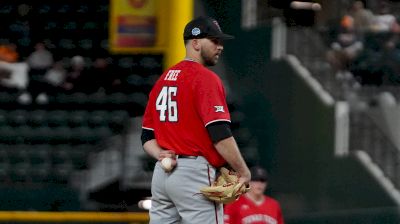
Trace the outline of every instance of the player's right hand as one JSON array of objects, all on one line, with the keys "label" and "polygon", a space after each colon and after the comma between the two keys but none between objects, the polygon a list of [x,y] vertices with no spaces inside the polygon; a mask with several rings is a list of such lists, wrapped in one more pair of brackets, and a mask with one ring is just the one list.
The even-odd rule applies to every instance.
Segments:
[{"label": "player's right hand", "polygon": [[176,157],[175,152],[171,150],[162,150],[159,152],[158,159],[160,161],[165,158],[170,158],[175,159]]},{"label": "player's right hand", "polygon": [[171,158],[172,160],[172,167],[175,167],[177,165],[176,156],[175,152],[171,150],[161,150],[159,153],[158,157],[158,161],[160,161],[160,162],[165,158]]}]

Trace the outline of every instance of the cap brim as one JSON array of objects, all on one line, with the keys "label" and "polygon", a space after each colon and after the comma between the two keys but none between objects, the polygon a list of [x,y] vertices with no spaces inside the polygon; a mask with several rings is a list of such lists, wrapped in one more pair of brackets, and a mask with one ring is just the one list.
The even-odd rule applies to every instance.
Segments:
[{"label": "cap brim", "polygon": [[209,37],[217,38],[223,40],[225,40],[234,39],[235,37],[231,35],[225,34],[218,34],[220,35],[211,36]]}]

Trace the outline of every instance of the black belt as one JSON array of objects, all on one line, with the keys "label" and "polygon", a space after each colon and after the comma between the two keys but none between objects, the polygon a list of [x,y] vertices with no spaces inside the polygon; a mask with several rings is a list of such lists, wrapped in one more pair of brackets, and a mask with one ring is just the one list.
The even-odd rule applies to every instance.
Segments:
[{"label": "black belt", "polygon": [[193,156],[181,155],[177,155],[178,160],[179,158],[192,159],[197,159],[198,156]]}]

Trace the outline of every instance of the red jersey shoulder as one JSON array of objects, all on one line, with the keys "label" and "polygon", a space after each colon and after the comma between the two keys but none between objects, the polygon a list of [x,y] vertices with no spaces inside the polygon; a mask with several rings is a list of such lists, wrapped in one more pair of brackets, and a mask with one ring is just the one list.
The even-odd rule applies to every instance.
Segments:
[{"label": "red jersey shoulder", "polygon": [[178,78],[181,73],[181,69],[179,68],[179,64],[177,64],[164,71],[160,76],[154,85],[152,89],[150,94],[158,94],[158,91],[165,85],[171,84],[175,82]]},{"label": "red jersey shoulder", "polygon": [[210,70],[206,67],[196,62],[188,61],[182,61],[177,64],[169,68],[165,71],[163,73],[160,77],[159,81],[164,80],[168,81],[169,80],[173,80],[178,77],[182,71],[185,75],[192,76],[193,79],[199,81],[203,81],[207,82],[214,81],[221,82],[220,78],[217,74]]},{"label": "red jersey shoulder", "polygon": [[267,202],[268,203],[273,204],[277,206],[280,206],[280,203],[275,199],[271,197],[265,195],[264,197]]}]

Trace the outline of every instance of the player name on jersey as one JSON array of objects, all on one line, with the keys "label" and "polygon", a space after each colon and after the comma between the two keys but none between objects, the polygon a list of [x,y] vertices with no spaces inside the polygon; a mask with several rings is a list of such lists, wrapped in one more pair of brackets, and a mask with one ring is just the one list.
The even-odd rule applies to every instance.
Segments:
[{"label": "player name on jersey", "polygon": [[182,71],[180,70],[169,70],[164,79],[165,80],[172,81],[176,81],[178,77],[180,72]]},{"label": "player name on jersey", "polygon": [[250,215],[242,219],[242,223],[245,224],[249,224],[258,222],[262,222],[268,224],[277,224],[277,220],[274,218],[270,216],[263,214],[253,214],[255,215]]}]

